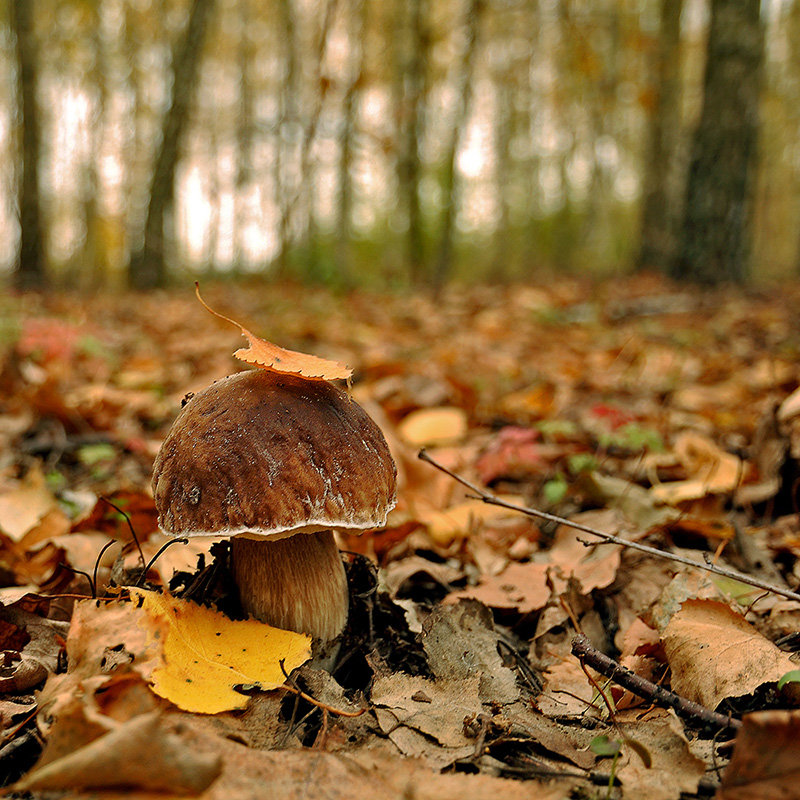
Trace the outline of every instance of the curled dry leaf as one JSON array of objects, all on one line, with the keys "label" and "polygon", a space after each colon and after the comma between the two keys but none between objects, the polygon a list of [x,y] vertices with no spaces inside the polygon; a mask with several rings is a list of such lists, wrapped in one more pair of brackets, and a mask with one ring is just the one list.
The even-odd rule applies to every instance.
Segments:
[{"label": "curled dry leaf", "polygon": [[663,635],[664,646],[672,674],[672,687],[675,692],[714,710],[724,698],[742,696],[751,693],[764,684],[778,681],[782,675],[796,667],[789,657],[758,632],[739,614],[723,603],[712,600],[687,600],[672,618]]},{"label": "curled dry leaf", "polygon": [[16,791],[67,790],[85,788],[119,788],[169,792],[174,795],[198,795],[214,781],[222,769],[221,758],[216,754],[198,753],[184,745],[178,731],[172,730],[162,717],[160,712],[156,711],[138,716],[63,757],[36,768],[14,787]]},{"label": "curled dry leaf", "polygon": [[41,682],[56,669],[68,627],[68,623],[49,620],[20,609],[0,607],[0,639],[2,643],[0,649],[11,655],[10,664],[4,667],[0,676],[0,693],[9,694],[19,694]]},{"label": "curled dry leaf", "polygon": [[161,663],[153,669],[150,679],[155,693],[187,711],[210,714],[244,707],[249,697],[233,688],[240,685],[253,686],[262,690],[274,689],[282,685],[285,679],[280,662],[288,673],[309,659],[311,639],[307,635],[274,628],[256,620],[234,621],[218,612],[162,594],[131,588],[131,597],[140,602],[147,615],[146,625],[153,640],[159,639],[161,650]]},{"label": "curled dry leaf", "polygon": [[623,712],[617,716],[617,729],[624,738],[622,743],[624,757],[620,764],[619,777],[626,791],[625,796],[645,797],[649,800],[677,800],[685,794],[694,794],[697,790],[699,781],[705,773],[705,763],[691,752],[680,721],[672,711],[658,710],[649,714],[646,721],[640,720],[636,711]]},{"label": "curled dry leaf", "polygon": [[673,506],[683,502],[702,498],[709,494],[727,494],[733,492],[742,482],[745,475],[745,465],[738,457],[721,449],[709,438],[693,432],[685,432],[678,437],[674,445],[675,454],[688,475],[686,480],[669,482],[654,487],[650,490],[652,495],[658,502]]},{"label": "curled dry leaf", "polygon": [[749,800],[756,797],[766,800],[781,800],[797,796],[797,788],[800,781],[800,711],[781,711],[773,710],[746,715],[743,720],[743,726],[737,738],[732,760],[724,775],[721,788],[717,796],[718,800]]},{"label": "curled dry leaf", "polygon": [[333,380],[342,379],[350,381],[353,371],[341,363],[282,348],[256,336],[234,320],[211,309],[201,297],[198,284],[195,284],[197,298],[206,309],[215,316],[238,327],[244,337],[248,340],[249,346],[235,351],[234,356],[240,360],[266,370],[275,372],[299,375],[305,378],[319,380]]}]

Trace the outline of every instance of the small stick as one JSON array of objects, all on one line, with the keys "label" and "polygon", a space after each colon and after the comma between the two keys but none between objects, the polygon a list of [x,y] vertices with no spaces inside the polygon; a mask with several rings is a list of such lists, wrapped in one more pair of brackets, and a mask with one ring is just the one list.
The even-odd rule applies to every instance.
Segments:
[{"label": "small stick", "polygon": [[654,683],[639,676],[593,647],[586,636],[580,634],[572,640],[572,652],[580,661],[582,666],[586,663],[598,672],[638,696],[673,709],[681,717],[690,721],[700,722],[704,726],[736,732],[741,728],[741,721],[718,713],[674,693]]},{"label": "small stick", "polygon": [[280,687],[302,698],[323,710],[323,712],[329,712],[342,717],[354,718],[363,715],[368,709],[362,708],[355,712],[349,712],[334,708],[314,698],[297,687],[286,671],[284,664],[284,659],[279,659],[279,665],[281,670],[287,681],[287,683]]},{"label": "small stick", "polygon": [[586,525],[553,514],[529,507],[519,505],[503,500],[455,473],[436,461],[423,449],[417,454],[420,459],[429,463],[475,493],[483,502],[567,526],[598,537],[607,542],[615,544],[706,571],[800,602],[800,594],[734,570],[705,562],[699,562],[686,557],[616,536]]}]

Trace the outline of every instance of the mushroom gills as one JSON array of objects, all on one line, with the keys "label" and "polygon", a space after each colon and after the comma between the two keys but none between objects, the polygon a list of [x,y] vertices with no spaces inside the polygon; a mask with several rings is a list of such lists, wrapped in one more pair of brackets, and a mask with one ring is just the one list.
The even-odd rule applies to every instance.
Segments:
[{"label": "mushroom gills", "polygon": [[231,541],[233,574],[239,589],[242,607],[249,615],[275,627],[310,634],[316,641],[329,642],[342,632],[347,622],[349,598],[344,566],[332,530],[313,533],[302,532],[279,540],[248,538],[246,534],[233,537]]}]

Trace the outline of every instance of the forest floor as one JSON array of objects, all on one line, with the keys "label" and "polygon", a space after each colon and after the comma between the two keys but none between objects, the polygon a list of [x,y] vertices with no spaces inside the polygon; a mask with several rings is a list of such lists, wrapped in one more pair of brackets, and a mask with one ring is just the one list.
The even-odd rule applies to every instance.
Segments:
[{"label": "forest floor", "polygon": [[[230,621],[206,606],[225,608],[226,545],[202,540],[163,548],[150,487],[153,460],[186,395],[244,367],[230,355],[243,342],[234,328],[206,313],[188,287],[144,296],[7,295],[0,304],[0,774],[11,791],[39,797],[195,796],[205,798],[560,798],[799,797],[800,766],[800,512],[800,284],[773,290],[697,290],[641,277],[603,283],[566,279],[542,285],[450,289],[437,301],[422,293],[338,295],[317,288],[219,285],[203,287],[208,304],[282,346],[346,363],[355,370],[352,395],[382,427],[398,467],[398,502],[384,529],[340,539],[351,588],[351,617],[332,676],[307,666],[271,680],[263,669],[301,664],[306,657],[265,638],[263,624]],[[231,665],[241,642],[259,648],[258,663]],[[226,642],[215,655],[206,649],[205,624]],[[189,622],[176,633],[169,613]],[[605,541],[589,528],[624,541]]]}]

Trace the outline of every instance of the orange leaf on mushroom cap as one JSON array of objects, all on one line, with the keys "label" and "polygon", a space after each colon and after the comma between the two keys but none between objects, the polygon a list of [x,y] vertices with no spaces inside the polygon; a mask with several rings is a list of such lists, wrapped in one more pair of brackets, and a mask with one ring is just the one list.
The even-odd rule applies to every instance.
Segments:
[{"label": "orange leaf on mushroom cap", "polygon": [[240,360],[268,371],[291,374],[314,380],[328,380],[345,379],[349,385],[353,370],[338,362],[283,348],[258,337],[234,320],[210,308],[200,295],[199,284],[195,282],[197,298],[206,309],[215,316],[232,324],[240,329],[243,336],[248,340],[249,346],[235,351],[234,356]]}]

